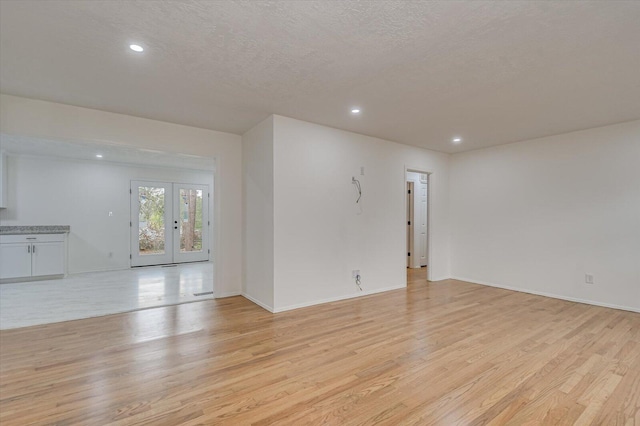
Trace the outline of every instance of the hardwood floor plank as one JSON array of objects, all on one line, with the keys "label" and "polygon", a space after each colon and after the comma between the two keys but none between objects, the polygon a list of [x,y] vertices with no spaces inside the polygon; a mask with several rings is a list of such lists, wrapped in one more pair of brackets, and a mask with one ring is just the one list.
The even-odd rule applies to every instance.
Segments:
[{"label": "hardwood floor plank", "polygon": [[640,422],[640,314],[563,301],[451,280],[427,284],[425,270],[409,270],[409,286],[405,289],[286,312],[274,315],[239,297],[190,304],[0,332],[0,425],[52,424],[167,425],[256,424],[425,425],[584,424],[631,425]]}]

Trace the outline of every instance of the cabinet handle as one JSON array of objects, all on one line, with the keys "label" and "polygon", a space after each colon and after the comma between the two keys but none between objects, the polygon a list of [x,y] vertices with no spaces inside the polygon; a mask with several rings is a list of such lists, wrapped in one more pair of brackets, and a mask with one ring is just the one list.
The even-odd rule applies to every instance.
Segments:
[{"label": "cabinet handle", "polygon": [[35,245],[32,245],[32,253],[36,254],[34,253],[36,253],[36,249]]},{"label": "cabinet handle", "polygon": [[31,253],[31,245],[28,245],[28,253]]},{"label": "cabinet handle", "polygon": [[38,238],[36,237],[28,237],[25,239],[30,240],[35,240]]}]

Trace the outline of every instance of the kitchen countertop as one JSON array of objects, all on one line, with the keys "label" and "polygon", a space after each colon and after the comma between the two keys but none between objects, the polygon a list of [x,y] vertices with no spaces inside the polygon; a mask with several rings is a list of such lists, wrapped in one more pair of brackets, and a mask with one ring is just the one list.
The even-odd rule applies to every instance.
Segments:
[{"label": "kitchen countertop", "polygon": [[55,234],[70,233],[70,225],[46,225],[44,226],[0,226],[0,235],[10,235],[33,234]]}]

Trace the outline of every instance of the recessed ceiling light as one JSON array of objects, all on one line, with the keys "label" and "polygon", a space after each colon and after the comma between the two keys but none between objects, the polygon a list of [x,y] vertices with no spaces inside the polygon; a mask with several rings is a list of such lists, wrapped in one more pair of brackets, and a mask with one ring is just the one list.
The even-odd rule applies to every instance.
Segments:
[{"label": "recessed ceiling light", "polygon": [[362,111],[358,108],[352,108],[351,111],[351,113],[356,114],[358,114]]},{"label": "recessed ceiling light", "polygon": [[130,47],[130,49],[136,52],[143,52],[144,50],[145,49],[141,46],[136,44],[132,44],[128,47]]},{"label": "recessed ceiling light", "polygon": [[99,158],[103,158],[103,155],[101,154],[96,154],[96,157]]},{"label": "recessed ceiling light", "polygon": [[460,143],[462,140],[462,138],[458,137],[456,137],[452,139],[452,142],[455,143]]}]

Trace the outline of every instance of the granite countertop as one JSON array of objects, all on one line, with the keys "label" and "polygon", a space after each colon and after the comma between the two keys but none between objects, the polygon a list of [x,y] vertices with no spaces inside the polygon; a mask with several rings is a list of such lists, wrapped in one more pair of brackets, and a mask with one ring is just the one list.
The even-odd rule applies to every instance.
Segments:
[{"label": "granite countertop", "polygon": [[33,234],[55,234],[70,233],[70,225],[47,225],[45,226],[0,226],[0,235],[10,235]]}]

